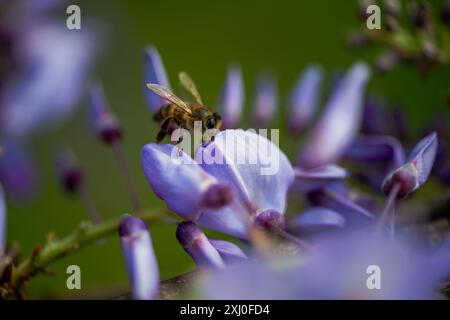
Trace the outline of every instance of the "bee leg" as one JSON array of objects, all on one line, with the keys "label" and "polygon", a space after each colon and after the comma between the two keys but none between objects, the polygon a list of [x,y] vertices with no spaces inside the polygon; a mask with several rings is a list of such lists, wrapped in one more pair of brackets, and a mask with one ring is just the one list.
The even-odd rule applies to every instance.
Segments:
[{"label": "bee leg", "polygon": [[167,133],[167,132],[161,129],[158,133],[156,139],[156,143],[158,143],[158,144],[163,140]]},{"label": "bee leg", "polygon": [[156,140],[157,143],[160,143],[169,132],[171,121],[173,118],[171,117],[169,117],[164,120],[163,120],[161,124],[161,128],[157,135]]}]

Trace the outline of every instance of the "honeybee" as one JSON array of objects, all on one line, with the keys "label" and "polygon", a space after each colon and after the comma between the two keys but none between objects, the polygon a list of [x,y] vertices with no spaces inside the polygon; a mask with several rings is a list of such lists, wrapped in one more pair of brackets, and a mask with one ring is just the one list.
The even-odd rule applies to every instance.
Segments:
[{"label": "honeybee", "polygon": [[162,98],[166,99],[169,103],[161,107],[154,115],[154,120],[160,124],[160,130],[157,135],[156,142],[160,143],[167,134],[171,134],[175,125],[179,128],[184,128],[192,133],[194,129],[194,121],[201,121],[203,132],[208,129],[220,129],[222,121],[220,115],[216,112],[211,111],[208,107],[204,105],[196,86],[187,73],[181,72],[179,75],[179,79],[182,86],[194,99],[193,103],[184,102],[163,85],[148,83],[147,87]]}]

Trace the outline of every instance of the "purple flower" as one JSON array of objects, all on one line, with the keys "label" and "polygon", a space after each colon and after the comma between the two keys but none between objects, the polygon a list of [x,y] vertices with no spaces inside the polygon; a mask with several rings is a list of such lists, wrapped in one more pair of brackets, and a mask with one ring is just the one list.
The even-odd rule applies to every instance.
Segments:
[{"label": "purple flower", "polygon": [[240,262],[245,259],[247,259],[247,255],[236,245],[235,244],[228,241],[221,240],[209,239],[210,242],[213,246],[218,252],[226,264],[231,264],[235,263]]},{"label": "purple flower", "polygon": [[231,65],[228,69],[227,76],[219,101],[219,108],[222,119],[222,127],[226,129],[229,128],[235,128],[239,120],[242,110],[244,103],[245,96],[243,79],[240,67],[236,65]]},{"label": "purple flower", "polygon": [[144,221],[136,217],[125,215],[122,219],[119,228],[119,232],[121,247],[123,252],[134,299],[144,300],[157,298],[159,287],[159,270],[152,244],[150,233],[146,224]]},{"label": "purple flower", "polygon": [[5,189],[7,195],[13,199],[19,201],[26,201],[31,199],[35,196],[39,179],[34,160],[27,150],[22,144],[16,141],[7,140],[3,139],[0,144],[2,151],[0,158],[0,181]]},{"label": "purple flower", "polygon": [[84,180],[84,175],[73,152],[67,147],[61,147],[56,154],[56,172],[59,183],[66,192],[73,194],[78,193],[83,186]]},{"label": "purple flower", "polygon": [[147,88],[146,84],[149,83],[159,84],[164,86],[170,89],[170,85],[163,63],[159,54],[155,46],[150,46],[146,48],[144,55],[144,92],[146,97],[146,101],[148,106],[153,113],[159,110],[163,105],[167,104],[166,100],[157,95],[152,91]]},{"label": "purple flower", "polygon": [[330,229],[333,228],[340,228],[344,227],[346,221],[344,217],[340,214],[330,209],[322,207],[313,207],[298,215],[289,221],[289,229],[293,230],[297,233],[307,233]]},{"label": "purple flower", "polygon": [[295,180],[292,189],[300,192],[305,193],[318,190],[323,188],[327,185],[340,180],[347,178],[349,175],[348,171],[338,166],[334,165],[326,165],[328,166],[319,167],[309,170],[304,170],[300,168],[296,167],[294,168],[295,174]]},{"label": "purple flower", "polygon": [[111,112],[104,93],[103,87],[101,83],[98,83],[90,89],[90,102],[89,119],[92,130],[96,136],[106,144],[113,144],[122,139],[122,131],[116,117]]},{"label": "purple flower", "polygon": [[5,252],[6,244],[7,220],[7,216],[5,199],[3,191],[3,188],[0,183],[0,259]]},{"label": "purple flower", "polygon": [[67,29],[61,24],[46,23],[34,26],[30,32],[25,33],[24,38],[19,40],[18,49],[20,53],[21,68],[8,82],[3,91],[1,103],[2,121],[1,125],[3,134],[16,137],[28,136],[38,130],[60,123],[73,113],[83,89],[94,51],[91,36],[88,32],[73,32]]},{"label": "purple flower", "polygon": [[297,81],[297,82],[292,90],[289,100],[289,116],[287,120],[288,129],[295,134],[300,132],[310,125],[315,112],[317,108],[321,84],[323,79],[323,72],[319,65],[311,65],[306,68]]},{"label": "purple flower", "polygon": [[338,159],[353,140],[358,132],[361,123],[362,109],[362,105],[365,88],[370,72],[367,65],[363,63],[356,63],[352,67],[330,97],[324,113],[303,150],[298,163],[302,168],[312,168],[332,163]]},{"label": "purple flower", "polygon": [[236,130],[226,130],[217,134],[214,141],[197,149],[195,161],[175,146],[150,144],[144,147],[142,153],[142,165],[147,178],[154,192],[165,201],[170,209],[184,218],[196,221],[199,225],[235,236],[239,238],[247,238],[247,230],[254,217],[268,210],[273,210],[283,214],[286,207],[286,197],[287,191],[294,178],[294,171],[286,156],[271,142],[265,138],[250,131]]},{"label": "purple flower", "polygon": [[[424,247],[422,243],[404,238],[391,239],[385,238],[378,233],[363,230],[358,232],[332,234],[319,239],[312,250],[302,256],[280,257],[270,260],[256,257],[206,276],[200,286],[203,298],[212,299],[360,299],[431,299],[440,297],[438,290],[439,284],[450,274],[450,251],[444,249],[432,250]],[[380,271],[380,283],[373,275]],[[372,287],[379,288],[371,290]]]},{"label": "purple flower", "polygon": [[408,157],[405,163],[391,172],[386,178],[382,185],[382,189],[385,194],[390,194],[394,188],[398,188],[397,198],[402,198],[421,187],[427,180],[433,166],[438,145],[436,133],[431,133],[420,141],[415,147]]},{"label": "purple flower", "polygon": [[275,76],[269,72],[265,72],[260,74],[257,80],[254,99],[254,121],[258,128],[266,128],[270,123],[278,105],[277,82]]},{"label": "purple flower", "polygon": [[182,222],[177,226],[176,235],[177,239],[183,248],[193,259],[199,267],[220,269],[225,267],[225,264],[221,256],[203,232],[192,222]]}]

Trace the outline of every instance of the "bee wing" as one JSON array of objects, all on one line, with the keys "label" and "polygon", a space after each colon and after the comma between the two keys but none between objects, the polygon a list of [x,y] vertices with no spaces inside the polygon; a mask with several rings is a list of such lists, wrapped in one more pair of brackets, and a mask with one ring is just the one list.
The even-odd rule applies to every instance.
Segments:
[{"label": "bee wing", "polygon": [[189,114],[192,115],[192,112],[188,105],[179,98],[174,94],[167,88],[164,86],[158,84],[148,83],[147,82],[147,87],[155,93],[161,97],[168,100],[169,101],[182,109]]},{"label": "bee wing", "polygon": [[199,93],[195,84],[189,75],[185,72],[180,72],[179,75],[179,79],[181,84],[195,99],[197,103],[203,104],[202,101],[201,97]]}]

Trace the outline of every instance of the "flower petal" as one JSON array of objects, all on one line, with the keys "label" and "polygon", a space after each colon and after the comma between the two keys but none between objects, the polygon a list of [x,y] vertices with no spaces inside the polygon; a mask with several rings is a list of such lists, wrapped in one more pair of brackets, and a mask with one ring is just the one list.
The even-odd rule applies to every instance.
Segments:
[{"label": "flower petal", "polygon": [[306,168],[311,168],[325,165],[334,162],[338,159],[355,137],[359,130],[362,114],[362,105],[365,88],[367,82],[370,74],[368,66],[363,63],[355,63],[333,93],[329,100],[324,113],[318,124],[313,131],[311,137],[304,148],[299,161],[300,166]]},{"label": "flower petal", "polygon": [[0,158],[0,181],[5,189],[7,195],[17,201],[28,201],[32,199],[37,191],[38,185],[38,172],[31,154],[19,143],[11,140],[3,140],[0,144],[2,150],[2,154]]},{"label": "flower petal", "polygon": [[225,263],[219,253],[212,244],[204,233],[192,222],[182,222],[177,226],[176,235],[177,239],[183,248],[192,258],[199,267],[217,269],[225,268]]},{"label": "flower petal", "polygon": [[346,221],[344,217],[340,214],[330,209],[323,207],[313,207],[298,215],[294,219],[290,220],[289,224],[289,228],[298,232],[304,233],[305,232],[312,232],[324,229],[333,228],[339,228],[344,227]]},{"label": "flower petal", "polygon": [[227,76],[219,101],[219,108],[222,119],[222,127],[226,129],[229,128],[234,128],[236,127],[240,117],[244,103],[245,96],[243,79],[241,70],[239,66],[235,65],[231,65],[228,69]]},{"label": "flower petal", "polygon": [[5,88],[5,93],[1,102],[2,108],[2,129],[4,134],[15,137],[28,135],[36,131],[61,122],[73,113],[83,90],[94,50],[91,35],[87,32],[75,32],[68,30],[61,25],[48,24],[35,27],[25,40],[21,52],[25,52],[23,71],[17,74],[8,84]]},{"label": "flower petal", "polygon": [[209,241],[218,252],[227,265],[228,264],[239,262],[243,260],[243,259],[247,259],[247,255],[236,245],[234,243],[222,240],[218,240],[210,239]]},{"label": "flower petal", "polygon": [[292,133],[299,133],[311,124],[311,121],[317,108],[320,90],[320,86],[323,80],[323,71],[319,65],[309,65],[303,72],[298,79],[290,95],[289,102],[289,110],[290,108],[289,116],[287,120],[288,128]]},{"label": "flower petal", "polygon": [[268,72],[264,72],[259,75],[257,82],[255,91],[254,104],[254,121],[258,128],[266,128],[270,123],[278,105],[277,81],[275,77],[272,73]]},{"label": "flower petal", "polygon": [[314,191],[322,188],[329,184],[348,177],[349,175],[348,171],[345,169],[333,164],[332,164],[316,168],[309,170],[304,170],[298,167],[294,168],[295,174],[295,180],[292,186],[292,189],[304,193]]},{"label": "flower petal", "polygon": [[145,222],[137,217],[126,215],[121,221],[119,227],[119,232],[121,247],[125,257],[125,261],[134,299],[145,300],[157,298],[159,286],[159,270],[152,243],[151,235]]},{"label": "flower petal", "polygon": [[309,200],[316,206],[326,207],[339,213],[346,219],[348,226],[356,226],[365,225],[369,223],[373,220],[373,214],[368,211],[364,208],[354,203],[350,199],[343,195],[330,189],[325,189],[318,191],[314,192],[309,195]]},{"label": "flower petal", "polygon": [[144,55],[144,89],[147,105],[152,112],[156,112],[165,104],[167,104],[167,101],[156,94],[152,91],[147,88],[147,83],[152,83],[162,85],[170,89],[170,84],[163,63],[159,54],[155,46],[150,46],[146,48]]},{"label": "flower petal", "polygon": [[[204,171],[192,158],[175,146],[168,144],[162,145],[151,143],[143,147],[141,155],[142,157],[142,167],[149,183],[156,195],[165,201],[170,209],[181,216],[186,219],[196,219],[201,212],[208,207],[216,208],[227,204],[233,199],[227,193],[225,184],[218,183],[216,179]],[[226,195],[225,199],[219,195]]]}]

